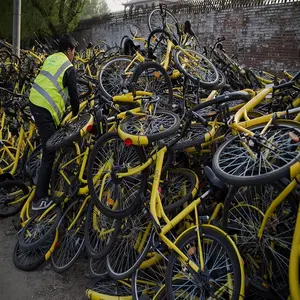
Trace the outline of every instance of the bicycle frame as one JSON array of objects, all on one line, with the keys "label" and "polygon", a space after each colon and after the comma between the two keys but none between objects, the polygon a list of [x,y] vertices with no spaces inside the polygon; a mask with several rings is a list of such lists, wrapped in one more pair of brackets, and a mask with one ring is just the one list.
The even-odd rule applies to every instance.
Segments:
[{"label": "bicycle frame", "polygon": [[68,183],[69,186],[71,183],[68,178],[66,174],[64,172],[64,168],[66,167],[75,161],[77,161],[77,163],[81,165],[78,177],[77,177],[81,183],[85,184],[85,186],[80,188],[78,192],[79,195],[84,195],[88,193],[88,191],[87,180],[83,178],[85,168],[88,160],[88,156],[90,151],[90,146],[87,146],[84,152],[81,153],[80,150],[79,146],[76,142],[74,144],[76,148],[76,157],[75,157],[60,167],[60,171],[59,172],[67,183]]},{"label": "bicycle frame", "polygon": [[[198,214],[197,208],[201,201],[200,197],[194,200],[175,217],[170,220],[166,215],[163,208],[159,193],[159,187],[164,157],[168,147],[165,146],[154,154],[143,164],[131,169],[124,173],[118,173],[116,177],[121,178],[138,174],[148,167],[152,162],[156,161],[156,165],[153,180],[150,201],[150,212],[152,216],[154,224],[157,229],[159,238],[167,245],[169,249],[175,251],[179,257],[180,261],[185,265],[187,265],[196,273],[204,270],[204,264],[203,253],[200,241],[200,232],[197,230],[198,238],[198,242],[200,261],[200,268],[184,254],[176,245],[176,243],[180,238],[184,234],[189,230],[196,228],[199,228],[200,224]],[[165,235],[170,231],[179,223],[194,211],[195,213],[195,218],[196,224],[186,230],[179,236],[175,242],[173,242]],[[244,274],[242,271],[242,282],[240,294],[240,298],[243,299],[244,291]],[[234,243],[229,237],[228,239],[236,251],[238,255],[241,267],[242,267],[242,260]],[[212,225],[200,225],[202,226],[212,227],[220,232],[227,237],[226,233],[220,229]],[[162,218],[165,221],[166,225],[162,226],[158,220]],[[210,192],[206,192],[201,196],[204,197]]]},{"label": "bicycle frame", "polygon": [[261,240],[263,233],[263,232],[268,221],[277,207],[281,204],[290,193],[297,187],[297,183],[299,183],[300,181],[300,162],[296,162],[290,169],[291,169],[290,174],[291,172],[291,181],[288,185],[272,202],[269,206],[265,214],[260,228],[258,232],[258,236]]},{"label": "bicycle frame", "polygon": [[[18,138],[18,142],[17,147],[4,145],[2,147],[3,151],[13,160],[13,163],[8,166],[4,168],[0,168],[0,175],[6,172],[8,172],[12,175],[14,175],[17,169],[19,162],[19,160],[22,156],[21,152],[24,147],[24,142],[25,140],[25,145],[28,144],[33,150],[33,147],[30,141],[30,139],[32,136],[34,132],[35,127],[31,122],[30,125],[29,130],[27,136],[26,133],[23,127],[24,126],[21,126]],[[16,151],[15,155],[9,150],[11,149],[15,149]]]},{"label": "bicycle frame", "polygon": [[[262,130],[265,132],[271,124],[274,114],[278,118],[287,115],[287,111],[283,111],[269,114],[264,116],[253,119],[249,119],[248,112],[250,111],[262,101],[264,100],[267,95],[273,92],[273,87],[264,88],[260,93],[255,96],[248,102],[235,114],[233,123],[231,125],[232,131],[233,129],[233,134],[237,134],[239,132],[243,132],[253,137],[254,133],[246,128],[267,123],[266,127]],[[300,112],[300,108],[298,107],[291,110],[293,112]],[[299,106],[298,99],[296,99],[293,104],[293,106]],[[294,120],[296,121],[300,118],[299,113]],[[242,118],[247,121],[240,122]]]},{"label": "bicycle frame", "polygon": [[292,243],[290,256],[289,271],[289,279],[290,299],[292,300],[296,300],[300,298],[300,294],[299,275],[299,267],[300,247],[299,249],[300,241],[300,206],[298,206],[297,218],[296,221],[293,238]]}]

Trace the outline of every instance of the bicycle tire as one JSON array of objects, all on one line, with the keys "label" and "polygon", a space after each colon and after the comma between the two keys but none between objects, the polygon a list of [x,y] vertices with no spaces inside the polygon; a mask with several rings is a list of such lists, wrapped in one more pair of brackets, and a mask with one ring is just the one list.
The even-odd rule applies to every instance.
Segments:
[{"label": "bicycle tire", "polygon": [[[17,201],[16,196],[20,196],[19,191],[22,193],[21,198],[25,197],[29,193],[29,189],[22,181],[16,180],[6,180],[2,182],[0,182],[0,218],[4,218],[16,215],[22,208],[23,204],[24,204],[26,199],[20,203],[13,204],[9,204]],[[18,195],[12,195],[9,198],[9,194],[15,186],[18,190]],[[16,194],[16,191],[11,192]]]},{"label": "bicycle tire", "polygon": [[[206,79],[200,79],[194,76],[190,71],[186,70],[184,66],[182,64],[179,57],[182,52],[183,56],[185,54],[180,50],[175,51],[174,60],[176,65],[180,71],[182,73],[189,77],[193,82],[198,83],[199,81],[199,85],[204,88],[208,89],[212,89],[218,84],[219,78],[219,74],[216,67],[215,66],[210,60],[203,55],[193,50],[189,49],[184,49],[184,51],[188,53],[190,55],[195,55],[201,59],[205,64],[204,68],[207,72],[207,67],[211,70],[211,74],[205,74]],[[199,62],[198,61],[197,66],[199,66]]]},{"label": "bicycle tire", "polygon": [[[150,13],[148,17],[148,27],[150,32],[151,32],[156,29],[161,28],[161,29],[164,27],[162,23],[161,22],[161,26],[157,27],[154,27],[153,23],[151,26],[151,18],[153,19],[154,14],[158,12],[158,13],[161,18],[160,13],[161,15],[160,8],[154,8]],[[163,8],[163,9],[170,18],[174,24],[175,26],[173,26],[173,31],[172,29],[170,30],[173,35],[179,40],[177,35],[177,31],[175,23],[176,24],[180,24],[179,23],[175,15],[169,10],[165,8]]]},{"label": "bicycle tire", "polygon": [[[228,183],[236,186],[249,185],[253,185],[267,183],[271,181],[275,181],[281,178],[289,177],[290,167],[298,161],[300,157],[300,151],[293,151],[295,157],[291,156],[290,161],[282,166],[280,166],[275,170],[258,175],[253,175],[253,173],[256,168],[255,163],[252,167],[253,170],[251,176],[241,174],[240,172],[236,172],[236,174],[229,174],[222,168],[227,168],[231,165],[227,162],[226,166],[220,162],[220,156],[224,155],[222,151],[228,147],[233,148],[229,151],[232,153],[232,157],[235,156],[235,160],[240,158],[231,151],[237,151],[240,143],[239,140],[239,136],[233,136],[219,147],[216,152],[213,158],[212,165],[214,171],[218,177]],[[275,121],[275,124],[271,125],[268,130],[271,129],[275,129],[275,130],[280,128],[293,130],[298,138],[300,135],[300,125],[298,122],[288,121],[289,122],[281,121]],[[247,166],[251,163],[249,161],[247,165],[248,152],[244,152],[245,148],[243,146],[241,154],[243,157],[243,159],[239,160],[239,164],[237,164],[237,171],[242,169],[245,162]],[[283,144],[295,150],[293,147],[299,147],[299,142],[294,145],[288,143],[288,139]],[[253,130],[258,130],[263,128],[265,126],[261,125],[249,129]],[[288,137],[289,133],[285,133],[280,135],[280,139],[284,137]],[[280,152],[281,143],[280,145],[274,145],[275,149]],[[284,162],[290,157],[287,157],[282,161]],[[274,146],[271,144],[267,149]],[[284,151],[287,155],[290,152]],[[268,134],[271,131],[267,131]],[[259,171],[262,169],[259,167]],[[274,133],[273,137],[276,135]],[[278,155],[276,159],[278,160]]]},{"label": "bicycle tire", "polygon": [[[258,243],[257,235],[259,230],[265,213],[275,199],[285,188],[289,182],[286,180],[279,181],[261,185],[238,187],[226,200],[224,204],[222,224],[223,229],[232,237],[236,244],[245,263],[245,275],[249,280],[250,284],[246,290],[246,298],[252,292],[259,296],[262,290],[267,294],[274,295],[272,288],[286,299],[289,295],[288,269],[295,222],[296,222],[298,202],[296,193],[290,193],[281,204],[277,206],[274,212],[274,218],[272,217],[268,220],[263,235]],[[267,288],[263,288],[264,283],[260,283],[261,287],[256,288],[252,283],[257,278],[263,278]],[[270,275],[267,268],[272,268],[272,272]]]},{"label": "bicycle tire", "polygon": [[215,89],[213,90],[220,90],[225,86],[226,82],[226,77],[224,73],[218,69],[217,70],[219,75],[219,79],[217,83],[213,88]]},{"label": "bicycle tire", "polygon": [[[182,208],[185,203],[187,203],[193,199],[197,192],[199,182],[196,174],[192,170],[188,169],[180,168],[175,168],[177,169],[172,169],[168,171],[166,176],[169,179],[164,179],[162,185],[162,194],[165,191],[164,184],[169,191],[161,198],[164,210],[166,213],[170,213],[179,208]],[[177,193],[181,193],[182,185],[180,179],[187,180],[188,184],[185,191],[186,195],[177,195]],[[176,196],[172,196],[172,192],[176,191]]]},{"label": "bicycle tire", "polygon": [[[149,215],[140,209],[138,213],[131,215],[127,218],[122,220],[121,231],[117,239],[115,246],[106,257],[106,268],[109,276],[116,280],[120,280],[132,277],[131,276],[143,262],[151,246],[152,234],[153,234],[152,230],[153,226]],[[143,234],[148,235],[144,238]],[[134,222],[138,225],[136,227]]]},{"label": "bicycle tire", "polygon": [[130,299],[131,295],[131,291],[130,284],[124,281],[116,281],[112,279],[96,279],[90,283],[86,292],[87,297],[92,300],[101,299],[111,299],[126,300]]},{"label": "bicycle tire", "polygon": [[[92,200],[88,207],[84,229],[86,250],[89,257],[99,260],[106,256],[111,249],[114,245],[116,241],[121,228],[121,221],[114,219],[108,217],[102,214]],[[113,232],[111,235],[110,231],[107,235],[107,238],[100,237],[101,231],[105,229],[109,231],[113,228]]]},{"label": "bicycle tire", "polygon": [[[121,74],[132,61],[134,57],[126,56],[122,56],[121,55],[110,58],[103,63],[99,72],[98,78],[99,82],[99,87],[104,96],[108,98],[111,98],[116,95],[120,94],[124,92],[124,89],[128,89],[128,87]],[[117,69],[116,68],[115,72],[118,77],[114,79],[113,84],[112,82],[113,88],[111,92],[108,88],[107,88],[104,76],[105,76],[106,72],[110,76],[115,73],[112,72],[114,65]],[[121,82],[122,83],[120,87],[116,87],[116,82],[120,83]],[[130,70],[132,70],[136,67],[137,63],[133,63],[133,69]],[[113,68],[110,71],[109,68]],[[129,79],[127,79],[128,83],[129,83]]]},{"label": "bicycle tire", "polygon": [[43,148],[42,150],[42,145],[39,145],[33,150],[26,162],[26,163],[24,167],[24,177],[30,179],[33,185],[37,185],[38,180],[38,176],[42,160],[42,154]]},{"label": "bicycle tire", "polygon": [[[178,129],[180,125],[180,120],[179,116],[171,111],[163,110],[157,110],[154,115],[143,115],[129,116],[122,121],[118,128],[119,135],[122,139],[131,138],[134,145],[146,145],[153,142],[163,139],[170,136],[175,133]],[[163,119],[167,118],[167,122]]]},{"label": "bicycle tire", "polygon": [[[54,206],[49,212],[49,216],[51,216],[50,220],[51,222],[49,227],[47,231],[45,233],[43,230],[43,235],[37,239],[35,241],[31,242],[26,238],[26,234],[27,230],[32,228],[32,224],[33,226],[37,223],[33,224],[38,217],[39,219],[40,215],[36,215],[30,218],[30,220],[29,220],[21,231],[18,239],[19,245],[22,250],[32,250],[36,249],[41,245],[51,238],[51,237],[56,230],[58,224],[61,217],[61,210],[58,206]],[[32,236],[35,234],[29,234]]]},{"label": "bicycle tire", "polygon": [[[192,259],[196,263],[195,258],[193,259],[192,255],[197,251],[196,246],[198,242],[197,234],[200,232],[202,242],[211,240],[214,245],[214,252],[218,246],[222,248],[222,257],[226,252],[227,259],[232,263],[233,277],[234,275],[233,291],[230,291],[232,294],[230,299],[235,300],[240,299],[241,281],[241,268],[238,255],[226,236],[222,234],[212,226],[203,226],[193,228],[184,233],[176,243],[177,247]],[[173,250],[170,255],[168,264],[166,280],[167,300],[180,299],[182,298],[174,296],[172,279],[175,271],[177,256]],[[215,283],[214,288],[218,285],[212,275],[217,275],[217,273],[210,272],[209,267],[209,262],[212,258],[212,250],[204,260],[205,268],[206,268],[202,278],[200,274],[193,274],[189,272],[187,267],[182,271],[181,275],[185,277],[184,272],[188,272],[191,277],[185,279],[190,280],[190,285],[194,284],[192,276],[198,276],[196,280],[205,280],[204,277],[208,277],[206,280],[211,280]],[[222,268],[227,271],[228,260]],[[203,288],[204,291],[208,287],[203,284],[201,291],[201,296]],[[191,246],[190,250],[184,250],[188,245]],[[202,251],[208,251],[208,248],[202,247]],[[177,269],[182,269],[183,267],[179,263]],[[209,296],[211,296],[213,291],[209,290]],[[196,239],[196,243],[190,243]],[[210,289],[214,287],[209,285]],[[214,267],[214,263],[212,263],[212,267]]]},{"label": "bicycle tire", "polygon": [[[144,62],[146,63],[139,64],[136,68],[132,76],[130,83],[131,90],[132,92],[132,86],[134,86],[135,90],[140,90],[149,92],[153,92],[154,96],[160,97],[158,104],[159,109],[170,109],[172,105],[173,101],[173,88],[171,80],[165,69],[159,64],[154,62]],[[149,74],[154,81],[154,86],[151,85],[150,82],[144,82],[146,77],[143,73]],[[157,93],[161,90],[161,95]]]},{"label": "bicycle tire", "polygon": [[104,259],[96,259],[90,258],[89,261],[89,272],[92,278],[107,278],[108,276],[106,269],[106,264]]},{"label": "bicycle tire", "polygon": [[[31,137],[30,142],[30,143],[31,144],[27,143],[24,149],[24,152],[22,157],[22,161],[23,165],[25,165],[30,156],[30,155],[35,148],[41,144],[41,141],[39,136],[35,134]],[[33,150],[32,148],[33,146]]]},{"label": "bicycle tire", "polygon": [[[83,203],[84,202],[80,200],[76,200],[70,204],[64,212],[57,226],[58,234],[58,240],[56,244],[55,248],[51,256],[51,266],[54,271],[58,273],[61,273],[71,268],[78,258],[82,251],[85,244],[85,238],[83,228],[79,229],[78,227],[69,229],[70,223],[74,222],[73,221],[74,213],[73,209],[75,208],[75,218],[76,218]],[[84,223],[84,210],[81,215],[73,226],[76,226],[76,223],[82,227]],[[76,253],[71,253],[71,248],[68,246],[62,243],[64,240],[72,241],[73,245],[72,249]],[[60,263],[59,260],[60,257],[59,252],[63,248],[63,258],[67,258],[67,262]],[[67,216],[71,211],[72,216]],[[71,222],[65,224],[62,222],[67,222],[67,221]],[[67,228],[63,228],[66,226],[67,224]],[[62,230],[64,232],[62,235]],[[65,235],[67,238],[65,239]]]},{"label": "bicycle tire", "polygon": [[[187,149],[193,147],[199,146],[199,148],[201,144],[205,142],[205,134],[211,131],[211,127],[210,125],[206,126],[203,125],[198,123],[195,123],[190,125],[184,137],[183,137],[175,144],[170,148],[175,151]],[[170,142],[181,134],[180,130],[179,130],[177,135],[171,136],[167,140],[167,142]]]},{"label": "bicycle tire", "polygon": [[71,122],[66,124],[52,135],[48,140],[46,144],[46,147],[48,151],[54,152],[59,149],[64,147],[69,146],[75,141],[79,141],[81,137],[81,131],[86,131],[88,125],[93,119],[93,117],[89,114],[85,114],[77,117],[75,120]]},{"label": "bicycle tire", "polygon": [[[150,32],[150,33],[147,40],[148,50],[148,57],[149,59],[153,59],[157,62],[161,64],[166,57],[168,40],[172,41],[172,39],[171,34],[166,31],[163,29],[157,28]],[[169,69],[170,65],[168,65]]]},{"label": "bicycle tire", "polygon": [[[31,139],[31,143],[33,147],[33,149],[31,149],[31,147],[28,143],[26,146],[22,158],[23,174],[23,178],[24,182],[29,181],[35,185],[37,184],[38,172],[40,167],[41,161],[41,157],[38,155],[42,153],[41,147],[42,149],[39,136],[36,136]],[[40,150],[35,150],[38,149]]]},{"label": "bicycle tire", "polygon": [[[109,158],[113,157],[114,161],[122,163],[125,166],[131,163],[129,168],[140,165],[146,161],[145,155],[142,148],[134,146],[127,147],[116,132],[110,132],[103,135],[95,144],[90,155],[88,163],[88,171],[87,176],[89,191],[92,197],[92,200],[99,210],[105,215],[112,218],[121,219],[132,213],[141,203],[141,198],[147,187],[148,170],[147,168],[143,171],[135,178],[133,177],[126,179],[128,184],[132,184],[129,179],[134,182],[138,180],[134,190],[138,192],[132,199],[132,196],[126,198],[126,207],[118,210],[112,209],[109,206],[113,206],[115,204],[109,204],[113,201],[107,201],[108,206],[105,205],[99,199],[93,180],[94,176],[93,172],[96,165],[96,175],[100,168],[98,161],[100,161],[101,156],[105,156],[102,163],[104,165],[107,161],[105,157],[109,154],[111,155]],[[109,182],[112,184],[111,188],[120,185],[116,182]],[[128,158],[128,153],[133,157],[134,161]],[[101,184],[100,178],[97,182],[98,186]],[[123,159],[117,155],[122,153]],[[110,176],[111,178],[112,171],[110,171]],[[104,197],[102,201],[106,201]],[[122,197],[121,201],[125,200]],[[119,168],[122,166],[118,164]],[[124,205],[123,202],[120,204]]]},{"label": "bicycle tire", "polygon": [[[68,147],[64,147],[60,152],[53,165],[50,181],[50,194],[52,198],[56,199],[59,203],[69,196],[72,191],[73,197],[77,190],[74,186],[72,188],[72,183],[78,179],[78,175],[80,167],[76,160],[69,164],[69,162],[77,156],[76,149],[75,145],[73,145]],[[60,173],[63,169],[65,174],[68,178],[70,185],[66,180],[64,176]],[[65,168],[61,167],[66,164],[68,164]]]},{"label": "bicycle tire", "polygon": [[13,253],[13,262],[15,266],[19,269],[23,271],[32,271],[36,269],[40,266],[46,261],[48,257],[46,257],[48,252],[51,251],[52,246],[53,248],[53,243],[55,239],[55,233],[53,233],[50,238],[41,245],[36,249],[23,250],[19,245],[19,242],[16,243]]},{"label": "bicycle tire", "polygon": [[[161,289],[161,288],[165,286],[165,281],[167,266],[167,260],[164,256],[159,260],[154,262],[152,262],[150,257],[149,259],[151,261],[149,265],[145,268],[138,268],[133,274],[131,278],[132,296],[133,300],[141,300],[143,295],[147,295],[149,300],[154,298],[154,296],[157,296],[157,291]],[[146,260],[149,258],[147,254]],[[149,252],[152,252],[151,248]]]}]

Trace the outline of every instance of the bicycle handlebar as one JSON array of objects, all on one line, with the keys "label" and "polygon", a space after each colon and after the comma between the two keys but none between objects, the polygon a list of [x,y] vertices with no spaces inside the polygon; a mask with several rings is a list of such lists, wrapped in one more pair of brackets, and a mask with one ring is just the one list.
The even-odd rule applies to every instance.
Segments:
[{"label": "bicycle handlebar", "polygon": [[289,82],[283,83],[276,86],[273,86],[273,92],[280,89],[292,87],[294,86],[295,82],[299,80],[300,78],[300,70]]},{"label": "bicycle handlebar", "polygon": [[220,104],[228,101],[239,100],[243,100],[247,101],[250,100],[251,97],[252,96],[245,92],[233,92],[231,93],[218,96],[211,100],[203,102],[197,105],[187,112],[187,116],[190,117],[192,117],[194,112],[209,106],[216,104]]},{"label": "bicycle handlebar", "polygon": [[290,80],[293,81],[298,81],[300,78],[300,71]]},{"label": "bicycle handlebar", "polygon": [[273,92],[280,89],[292,87],[294,85],[294,81],[290,81],[282,84],[276,85],[278,86],[273,86]]},{"label": "bicycle handlebar", "polygon": [[196,114],[195,111],[199,110],[206,107],[216,104],[220,104],[226,102],[234,100],[250,100],[251,97],[252,96],[245,92],[232,92],[232,93],[219,96],[218,96],[211,100],[201,103],[197,105],[192,109],[187,112],[187,118],[184,125],[180,135],[174,140],[170,143],[166,145],[168,149],[169,148],[170,148],[178,142],[185,134],[188,128],[193,117],[195,117],[205,126],[207,126],[208,122],[200,114]]}]

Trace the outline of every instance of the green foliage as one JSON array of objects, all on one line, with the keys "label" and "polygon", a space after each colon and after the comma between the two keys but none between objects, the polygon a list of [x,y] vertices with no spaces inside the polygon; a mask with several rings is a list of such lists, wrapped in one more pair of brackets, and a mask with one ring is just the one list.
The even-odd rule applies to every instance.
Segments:
[{"label": "green foliage", "polygon": [[106,14],[110,12],[110,11],[107,4],[105,0],[87,0],[82,12],[81,17],[81,19],[87,19],[104,14]]},{"label": "green foliage", "polygon": [[[42,36],[50,36],[57,37],[61,35],[62,33],[71,32],[75,29],[79,21],[84,5],[89,0],[22,0],[21,31],[21,37],[24,39],[33,37],[35,33]],[[0,38],[4,38],[11,39],[12,34],[13,14],[13,0],[1,0],[0,36]]]},{"label": "green foliage", "polygon": [[80,15],[87,0],[30,0],[32,5],[40,14],[46,24],[47,28],[53,37],[57,37],[66,32],[71,32],[75,29],[78,23]]},{"label": "green foliage", "polygon": [[12,27],[13,5],[13,1],[9,0],[1,0],[1,9],[0,28],[0,38],[9,38],[11,35]]}]

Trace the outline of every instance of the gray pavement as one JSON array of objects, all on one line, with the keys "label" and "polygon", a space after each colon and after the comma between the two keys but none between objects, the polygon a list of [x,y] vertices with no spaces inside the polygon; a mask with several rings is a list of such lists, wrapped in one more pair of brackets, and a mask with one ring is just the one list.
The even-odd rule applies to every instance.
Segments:
[{"label": "gray pavement", "polygon": [[83,258],[80,259],[76,265],[67,272],[63,274],[57,274],[46,265],[42,265],[38,270],[30,272],[24,272],[16,268],[13,263],[12,258],[13,251],[16,241],[16,232],[12,225],[12,220],[10,219],[0,220],[0,300],[83,300],[88,298],[85,295],[86,286],[89,281],[89,279],[84,276],[87,270],[87,260]]}]

